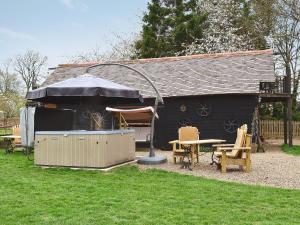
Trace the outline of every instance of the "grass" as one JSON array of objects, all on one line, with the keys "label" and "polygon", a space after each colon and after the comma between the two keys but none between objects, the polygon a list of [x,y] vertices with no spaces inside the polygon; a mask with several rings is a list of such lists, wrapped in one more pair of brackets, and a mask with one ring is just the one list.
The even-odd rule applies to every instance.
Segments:
[{"label": "grass", "polygon": [[10,129],[4,129],[0,128],[0,136],[3,135],[5,135],[12,134],[12,130]]},{"label": "grass", "polygon": [[0,150],[0,224],[107,224],[208,224],[300,224],[299,210],[300,200],[300,191],[261,187],[230,183],[156,170],[139,171],[137,167],[133,166],[123,167],[107,173],[96,171],[89,171],[65,169],[42,169],[34,166],[32,161],[27,160],[21,153],[6,155]]},{"label": "grass", "polygon": [[295,145],[291,147],[288,146],[288,144],[283,144],[281,147],[283,151],[289,154],[296,155],[300,155],[300,146],[296,145]]}]

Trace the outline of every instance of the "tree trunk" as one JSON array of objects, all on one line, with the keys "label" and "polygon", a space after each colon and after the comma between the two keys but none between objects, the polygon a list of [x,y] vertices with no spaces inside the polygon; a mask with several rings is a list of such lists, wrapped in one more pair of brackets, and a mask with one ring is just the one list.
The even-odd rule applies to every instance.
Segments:
[{"label": "tree trunk", "polygon": [[296,111],[297,107],[297,98],[298,94],[299,82],[299,76],[297,76],[297,77],[292,80],[294,80],[293,84],[292,97],[292,107],[293,111]]},{"label": "tree trunk", "polygon": [[282,103],[284,104],[284,144],[287,144],[288,142],[288,125],[287,120],[288,122],[287,115],[287,102]]},{"label": "tree trunk", "polygon": [[292,119],[292,99],[291,96],[288,100],[288,105],[287,109],[288,113],[287,112],[288,116],[288,132],[289,138],[288,136],[289,142],[289,147],[292,147],[293,145],[293,134]]},{"label": "tree trunk", "polygon": [[[291,147],[293,146],[293,142],[292,138],[293,136],[292,119],[292,102],[291,85],[291,70],[290,66],[288,62],[287,61],[285,65],[286,69],[287,93],[291,94],[287,101],[287,111],[288,129],[288,133],[289,147]],[[289,58],[288,56],[287,58]]]}]

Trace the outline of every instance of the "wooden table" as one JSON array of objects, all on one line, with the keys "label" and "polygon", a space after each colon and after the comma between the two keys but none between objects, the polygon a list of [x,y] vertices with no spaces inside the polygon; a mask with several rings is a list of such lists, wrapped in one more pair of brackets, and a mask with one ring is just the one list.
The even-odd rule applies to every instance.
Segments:
[{"label": "wooden table", "polygon": [[21,136],[15,135],[4,135],[6,136],[1,136],[1,138],[3,138],[6,143],[6,149],[5,147],[6,154],[10,153],[14,153],[13,152],[15,148],[14,144],[13,143],[15,139],[21,139]]},{"label": "wooden table", "polygon": [[[226,142],[226,140],[220,139],[203,139],[201,140],[197,140],[185,141],[181,141],[177,140],[173,142],[180,144],[181,145],[187,145],[191,146],[191,163],[194,167],[194,158],[197,150],[197,155],[199,154],[198,147],[200,147],[201,144],[217,144]],[[212,165],[214,162],[213,158],[214,152],[215,151],[212,151]]]}]

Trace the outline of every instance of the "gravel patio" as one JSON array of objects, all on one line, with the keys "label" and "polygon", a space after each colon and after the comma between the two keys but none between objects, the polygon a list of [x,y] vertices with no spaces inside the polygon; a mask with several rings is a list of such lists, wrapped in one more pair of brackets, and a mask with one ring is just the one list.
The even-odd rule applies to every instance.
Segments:
[{"label": "gravel patio", "polygon": [[[216,165],[210,165],[211,159],[211,152],[200,156],[200,165],[196,165],[192,171],[180,168],[180,164],[173,164],[172,151],[156,151],[156,154],[166,155],[168,159],[168,163],[153,166],[139,165],[140,169],[156,168],[179,173],[186,174],[220,180],[227,181],[258,185],[292,189],[300,189],[300,156],[295,156],[287,154],[281,151],[282,140],[268,140],[267,148],[265,153],[256,153],[251,155],[252,159],[252,170],[249,174],[239,170],[237,166],[229,167],[226,174],[222,174],[217,168]],[[137,151],[136,156],[142,156],[147,154],[147,152],[141,152]],[[300,144],[300,140],[295,140],[293,144]]]}]

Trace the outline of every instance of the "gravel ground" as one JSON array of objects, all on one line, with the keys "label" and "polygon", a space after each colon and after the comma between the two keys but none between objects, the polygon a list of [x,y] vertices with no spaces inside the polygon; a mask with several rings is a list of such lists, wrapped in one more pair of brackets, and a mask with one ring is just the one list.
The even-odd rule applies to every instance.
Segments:
[{"label": "gravel ground", "polygon": [[[252,160],[252,171],[248,173],[239,170],[237,166],[229,166],[226,174],[222,174],[217,168],[216,165],[210,165],[211,159],[211,153],[207,153],[201,156],[200,157],[200,165],[196,165],[192,171],[180,168],[180,164],[173,164],[172,151],[156,151],[156,154],[162,155],[166,155],[168,159],[168,162],[164,164],[152,166],[139,165],[140,169],[157,168],[169,171],[198,176],[220,180],[259,185],[293,189],[300,189],[300,156],[295,156],[287,154],[281,151],[280,146],[283,142],[280,140],[268,140],[267,149],[265,153],[259,153],[251,154]],[[147,155],[147,152],[137,152],[136,155],[139,156]],[[295,140],[293,144],[300,144],[300,140]]]}]

